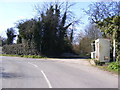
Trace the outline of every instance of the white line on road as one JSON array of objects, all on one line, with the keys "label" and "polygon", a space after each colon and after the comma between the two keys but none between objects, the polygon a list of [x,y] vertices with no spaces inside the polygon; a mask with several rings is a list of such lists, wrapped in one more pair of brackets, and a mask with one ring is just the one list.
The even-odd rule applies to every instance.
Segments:
[{"label": "white line on road", "polygon": [[46,80],[49,87],[50,88],[52,88],[52,86],[50,82],[44,72],[41,70],[41,72]]},{"label": "white line on road", "polygon": [[28,62],[30,64],[36,67],[38,67],[38,66],[32,63]]},{"label": "white line on road", "polygon": [[[43,75],[50,89],[51,87],[52,89],[52,86],[50,82],[47,77],[43,71],[42,69],[41,72]],[[38,66],[32,63],[28,62],[30,64],[36,67],[38,67]]]}]

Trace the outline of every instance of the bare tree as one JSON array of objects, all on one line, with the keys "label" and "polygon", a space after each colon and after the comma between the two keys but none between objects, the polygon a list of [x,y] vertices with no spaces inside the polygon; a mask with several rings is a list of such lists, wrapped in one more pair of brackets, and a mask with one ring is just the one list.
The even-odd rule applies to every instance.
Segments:
[{"label": "bare tree", "polygon": [[93,24],[89,24],[88,26],[87,24],[85,31],[84,29],[85,33],[85,36],[92,40],[95,40],[102,37],[102,32],[101,34],[99,27],[98,29],[97,25]]}]

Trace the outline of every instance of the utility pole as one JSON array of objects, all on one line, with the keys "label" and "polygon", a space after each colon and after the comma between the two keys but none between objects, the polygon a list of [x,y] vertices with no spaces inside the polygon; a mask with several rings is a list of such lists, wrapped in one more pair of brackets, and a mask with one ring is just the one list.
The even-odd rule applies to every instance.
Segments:
[{"label": "utility pole", "polygon": [[115,56],[116,58],[115,51],[116,53],[115,49],[116,47],[115,43],[115,39],[113,39],[113,60],[115,63]]}]

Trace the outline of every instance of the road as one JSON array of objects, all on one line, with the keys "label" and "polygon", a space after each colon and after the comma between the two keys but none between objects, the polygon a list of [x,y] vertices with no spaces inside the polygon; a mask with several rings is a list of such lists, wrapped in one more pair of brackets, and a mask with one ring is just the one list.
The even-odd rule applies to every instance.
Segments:
[{"label": "road", "polygon": [[12,57],[0,56],[1,60],[0,59],[1,64],[0,69],[1,69],[0,78],[2,83],[1,87],[4,88],[118,88],[118,75],[112,74],[108,72],[100,70],[99,69],[92,66],[88,63],[88,61],[80,59],[79,60],[67,59],[66,60],[62,59],[39,59],[24,58],[16,57]]}]

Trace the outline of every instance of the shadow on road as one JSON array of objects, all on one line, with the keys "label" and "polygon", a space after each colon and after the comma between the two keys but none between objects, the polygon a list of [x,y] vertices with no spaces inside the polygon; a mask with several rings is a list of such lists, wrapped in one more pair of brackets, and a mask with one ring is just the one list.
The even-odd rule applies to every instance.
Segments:
[{"label": "shadow on road", "polygon": [[82,57],[79,55],[71,53],[64,53],[58,56],[46,56],[49,58],[53,58],[66,59],[89,59],[90,57],[89,56],[83,57]]},{"label": "shadow on road", "polygon": [[2,67],[0,67],[0,78],[18,78],[23,76],[21,75],[20,75],[16,73],[4,72],[4,68]]},{"label": "shadow on road", "polygon": [[1,72],[0,74],[0,78],[18,78],[22,77],[22,76],[15,73],[13,73]]},{"label": "shadow on road", "polygon": [[47,58],[53,58],[66,59],[90,59],[90,57],[78,57],[66,56],[50,56]]}]

